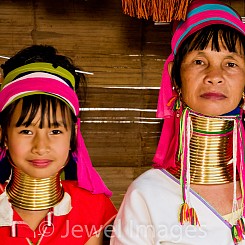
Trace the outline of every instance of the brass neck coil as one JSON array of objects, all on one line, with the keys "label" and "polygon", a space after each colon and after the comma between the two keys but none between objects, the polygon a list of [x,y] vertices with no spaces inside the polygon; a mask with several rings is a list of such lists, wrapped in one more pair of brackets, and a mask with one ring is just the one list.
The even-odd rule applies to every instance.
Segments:
[{"label": "brass neck coil", "polygon": [[9,200],[13,206],[23,209],[28,210],[42,210],[50,208],[61,201],[64,195],[64,191],[60,179],[60,173],[55,174],[55,175],[48,178],[33,178],[26,174],[18,168],[14,167],[13,170],[11,179],[6,188],[7,196],[8,194]]},{"label": "brass neck coil", "polygon": [[[191,123],[190,150],[189,148],[190,160],[190,181],[194,184],[219,184],[231,182],[233,181],[233,166],[232,162],[233,154],[233,135],[234,119],[218,117],[211,117],[201,116],[194,113],[190,113]],[[180,176],[181,166],[180,162],[176,162],[176,168],[169,169],[169,172],[176,176],[178,179]]]}]

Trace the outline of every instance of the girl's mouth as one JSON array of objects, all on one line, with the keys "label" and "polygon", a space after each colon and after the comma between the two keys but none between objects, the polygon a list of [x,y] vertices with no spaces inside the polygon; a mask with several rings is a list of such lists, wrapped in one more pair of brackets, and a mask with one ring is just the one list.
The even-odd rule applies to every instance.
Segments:
[{"label": "girl's mouth", "polygon": [[35,160],[31,160],[29,161],[34,167],[43,168],[47,167],[51,162],[51,160],[47,159],[33,159]]}]

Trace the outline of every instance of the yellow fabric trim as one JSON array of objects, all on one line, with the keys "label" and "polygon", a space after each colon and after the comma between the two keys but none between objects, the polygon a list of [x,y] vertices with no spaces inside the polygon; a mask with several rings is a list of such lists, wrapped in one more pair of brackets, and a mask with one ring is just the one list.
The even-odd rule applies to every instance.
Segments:
[{"label": "yellow fabric trim", "polygon": [[241,208],[233,212],[222,216],[223,218],[223,219],[227,220],[230,224],[234,225],[241,216],[242,212],[242,209]]},{"label": "yellow fabric trim", "polygon": [[14,80],[17,76],[23,73],[32,71],[34,72],[45,71],[55,75],[58,75],[70,81],[70,82],[73,87],[74,90],[75,86],[75,79],[73,75],[67,70],[59,66],[56,68],[55,69],[51,63],[39,62],[34,62],[36,63],[31,63],[17,68],[8,73],[9,74],[5,77],[3,82],[1,86],[1,89],[7,84]]}]

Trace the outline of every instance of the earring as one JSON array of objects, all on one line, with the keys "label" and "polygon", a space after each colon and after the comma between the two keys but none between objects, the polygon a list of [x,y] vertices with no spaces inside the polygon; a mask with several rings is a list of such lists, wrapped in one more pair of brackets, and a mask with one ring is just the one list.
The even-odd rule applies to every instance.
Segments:
[{"label": "earring", "polygon": [[178,110],[181,106],[182,100],[182,93],[181,88],[179,88],[176,90],[178,94],[178,98],[177,101],[178,101],[177,104],[178,102],[177,106]]},{"label": "earring", "polygon": [[176,112],[176,116],[179,117],[180,117],[180,113],[179,111],[181,107],[182,99],[181,89],[177,87],[174,87],[175,92],[176,90],[177,95],[175,96],[176,100],[175,99],[174,109]]},{"label": "earring", "polygon": [[173,89],[174,90],[176,91],[178,98],[181,98],[181,88],[177,87],[179,86],[174,86]]}]

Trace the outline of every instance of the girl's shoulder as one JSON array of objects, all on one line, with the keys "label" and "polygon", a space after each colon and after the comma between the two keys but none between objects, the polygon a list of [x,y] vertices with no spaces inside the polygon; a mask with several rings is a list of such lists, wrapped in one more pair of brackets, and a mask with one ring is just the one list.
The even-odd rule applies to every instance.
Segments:
[{"label": "girl's shoulder", "polygon": [[87,190],[79,187],[77,181],[69,180],[63,180],[62,183],[65,192],[69,194],[71,197],[72,203],[81,203],[81,201],[84,205],[93,206],[93,205],[98,208],[103,206],[105,207],[110,206],[113,204],[112,203],[109,197],[108,197],[104,194],[94,194]]},{"label": "girl's shoulder", "polygon": [[3,183],[5,184],[0,183],[0,195],[5,192],[5,187],[6,189],[7,182]]},{"label": "girl's shoulder", "polygon": [[117,213],[117,211],[115,207],[111,201],[110,198],[103,194],[93,194],[87,190],[83,189],[78,186],[77,181],[73,181],[67,180],[61,182],[64,188],[64,191],[70,195],[71,199],[71,204],[72,210],[69,215],[75,215],[75,220],[79,216],[88,217],[88,219],[93,220],[103,220],[102,222],[106,223],[114,218]]},{"label": "girl's shoulder", "polygon": [[103,194],[93,194],[89,191],[78,186],[78,182],[75,180],[64,180],[61,182],[65,192],[66,192],[71,196],[76,196],[78,199],[79,197],[84,198],[102,198],[107,197]]}]

